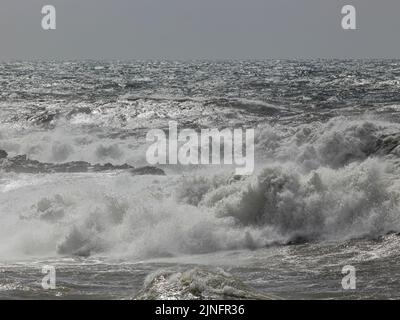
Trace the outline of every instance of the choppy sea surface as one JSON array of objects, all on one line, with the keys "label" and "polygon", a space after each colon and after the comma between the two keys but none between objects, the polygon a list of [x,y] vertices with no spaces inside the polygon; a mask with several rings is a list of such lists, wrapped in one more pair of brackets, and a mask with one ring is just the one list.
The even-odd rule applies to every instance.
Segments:
[{"label": "choppy sea surface", "polygon": [[[0,64],[0,149],[5,151],[0,158],[0,299],[105,299],[262,298],[271,295],[285,299],[383,299],[400,298],[400,146],[400,60],[316,60],[304,61],[270,60],[266,61],[197,61],[189,62],[155,61],[13,62]],[[147,132],[155,128],[166,130],[170,121],[176,121],[182,129],[223,128],[255,128],[255,170],[253,175],[237,179],[231,166],[159,165],[166,175],[137,175],[124,168],[146,166]],[[356,290],[343,290],[342,285],[342,268],[348,265],[355,266],[357,279]],[[44,290],[41,286],[45,264],[56,268],[56,290]],[[40,163],[59,170],[34,170]],[[88,170],[85,164],[101,166],[102,170]]]}]

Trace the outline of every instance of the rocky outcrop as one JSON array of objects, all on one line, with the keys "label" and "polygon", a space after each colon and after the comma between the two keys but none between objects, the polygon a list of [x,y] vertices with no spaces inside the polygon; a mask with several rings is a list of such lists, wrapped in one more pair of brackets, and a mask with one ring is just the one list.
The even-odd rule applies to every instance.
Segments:
[{"label": "rocky outcrop", "polygon": [[5,159],[4,158],[0,164],[0,169],[1,169],[7,172],[26,173],[31,173],[35,174],[40,173],[46,173],[87,172],[95,172],[113,170],[122,170],[133,169],[133,167],[129,165],[125,164],[120,166],[115,166],[109,163],[105,164],[96,164],[94,165],[87,162],[81,161],[76,161],[59,164],[49,163],[44,163],[34,160],[28,159],[26,155],[20,155],[15,157]]},{"label": "rocky outcrop", "polygon": [[0,150],[0,159],[3,159],[8,157],[8,155],[6,151],[2,150]]},{"label": "rocky outcrop", "polygon": [[20,155],[13,157],[8,157],[8,153],[0,149],[0,169],[7,172],[26,173],[38,174],[39,173],[69,173],[92,172],[97,172],[119,170],[130,170],[131,173],[135,175],[165,175],[164,171],[155,167],[149,167],[135,168],[128,164],[118,165],[114,165],[110,163],[102,164],[93,164],[83,161],[75,161],[58,164],[59,163],[45,163],[30,159],[25,155]]},{"label": "rocky outcrop", "polygon": [[387,155],[391,154],[393,155],[400,156],[400,133],[395,133],[397,134],[393,134],[380,137],[377,141],[376,146],[374,152],[376,154],[383,155]]},{"label": "rocky outcrop", "polygon": [[164,171],[161,169],[156,167],[146,166],[147,167],[142,167],[130,170],[130,172],[134,175],[159,175],[164,176],[166,175]]}]

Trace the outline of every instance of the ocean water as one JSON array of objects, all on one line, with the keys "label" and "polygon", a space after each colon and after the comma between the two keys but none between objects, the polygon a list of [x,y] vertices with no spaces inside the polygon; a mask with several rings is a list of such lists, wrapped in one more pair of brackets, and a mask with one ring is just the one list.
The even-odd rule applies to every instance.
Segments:
[{"label": "ocean water", "polygon": [[[270,60],[266,61],[194,61],[190,62],[156,61],[13,62],[0,64],[0,148],[8,157],[0,160],[0,299],[170,299],[203,298],[359,299],[400,298],[400,161],[400,60],[318,60],[302,61]],[[166,175],[137,175],[127,168],[146,166],[147,132],[152,129],[167,129],[169,121],[176,121],[182,129],[217,128],[255,128],[255,172],[249,177],[235,178],[232,166],[159,165]],[[56,268],[56,290],[44,290],[41,285],[45,264]],[[342,268],[348,265],[356,268],[357,286],[355,290],[344,290]],[[88,166],[102,166],[100,170],[87,170]]]}]

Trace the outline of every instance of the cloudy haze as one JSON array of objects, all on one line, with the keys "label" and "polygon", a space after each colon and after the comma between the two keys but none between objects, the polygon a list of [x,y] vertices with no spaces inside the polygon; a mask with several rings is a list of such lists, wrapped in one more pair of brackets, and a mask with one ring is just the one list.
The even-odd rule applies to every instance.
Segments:
[{"label": "cloudy haze", "polygon": [[[0,0],[0,60],[21,59],[223,59],[306,58],[326,57],[351,58],[389,57],[400,58],[400,43],[397,38],[400,31],[400,1],[396,0],[334,0],[170,0]],[[41,29],[41,7],[47,4],[53,4],[57,10],[57,31],[45,31]],[[341,29],[341,6],[352,3],[357,9],[357,30],[345,31]]]}]

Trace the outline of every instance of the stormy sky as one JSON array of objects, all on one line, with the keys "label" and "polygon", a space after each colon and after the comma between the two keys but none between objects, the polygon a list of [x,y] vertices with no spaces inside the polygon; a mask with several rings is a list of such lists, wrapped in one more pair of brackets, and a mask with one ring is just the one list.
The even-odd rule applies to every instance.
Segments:
[{"label": "stormy sky", "polygon": [[[400,0],[191,0],[0,0],[0,60],[55,59],[236,59],[301,58],[400,58],[400,42],[398,38],[400,33]],[[41,28],[41,7],[49,4],[55,6],[57,11],[57,30],[45,31]],[[347,4],[355,5],[357,12],[357,30],[342,30],[341,25],[341,7]]]}]

